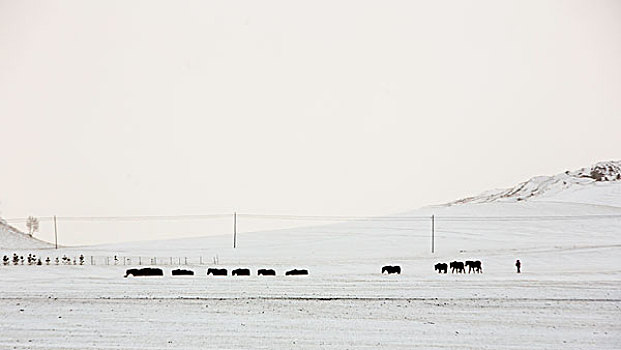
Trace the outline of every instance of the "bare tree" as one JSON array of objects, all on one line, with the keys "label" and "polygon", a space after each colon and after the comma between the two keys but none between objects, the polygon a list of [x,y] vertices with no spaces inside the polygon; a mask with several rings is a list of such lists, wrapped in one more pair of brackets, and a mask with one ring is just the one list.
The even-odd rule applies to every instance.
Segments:
[{"label": "bare tree", "polygon": [[29,216],[27,219],[26,225],[28,229],[28,232],[30,236],[34,236],[32,235],[39,230],[39,220],[36,218],[32,216]]}]

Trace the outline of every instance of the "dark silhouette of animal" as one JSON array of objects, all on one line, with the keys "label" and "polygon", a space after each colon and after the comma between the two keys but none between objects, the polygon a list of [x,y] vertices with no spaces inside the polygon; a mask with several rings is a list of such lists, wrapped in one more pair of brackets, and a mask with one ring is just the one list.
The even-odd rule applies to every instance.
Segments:
[{"label": "dark silhouette of animal", "polygon": [[470,273],[471,265],[472,263],[473,265],[474,261],[468,260],[466,261],[465,262],[465,267],[469,267],[470,268],[468,272],[469,273]]},{"label": "dark silhouette of animal", "polygon": [[193,276],[194,274],[194,272],[190,270],[178,269],[174,269],[176,270],[172,270],[172,276],[177,276],[188,275]]},{"label": "dark silhouette of animal", "polygon": [[276,272],[272,269],[259,269],[258,271],[258,275],[261,276],[261,275],[266,276],[275,276],[276,274]]},{"label": "dark silhouette of animal", "polygon": [[136,277],[141,276],[162,276],[164,275],[162,269],[156,268],[143,268],[139,269],[130,269],[126,270],[126,273],[124,277],[132,276]]},{"label": "dark silhouette of animal", "polygon": [[448,265],[445,263],[437,263],[434,267],[434,269],[438,271],[438,273],[444,273],[446,274],[448,269]]},{"label": "dark silhouette of animal", "polygon": [[227,272],[228,273],[226,269],[210,268],[208,268],[207,273],[207,275],[220,276],[227,276]]},{"label": "dark silhouette of animal", "polygon": [[463,262],[454,261],[450,263],[451,272],[454,273],[465,273],[465,267]]},{"label": "dark silhouette of animal", "polygon": [[292,270],[286,271],[285,275],[287,276],[294,275],[307,275],[309,274],[308,270],[304,269],[294,269]]},{"label": "dark silhouette of animal", "polygon": [[470,273],[473,271],[476,273],[482,273],[481,261],[477,261],[466,261],[465,266],[469,267],[468,268],[468,273]]},{"label": "dark silhouette of animal", "polygon": [[389,274],[400,274],[401,272],[401,267],[399,266],[392,266],[388,265],[382,267],[382,274],[386,273]]},{"label": "dark silhouette of animal", "polygon": [[246,268],[239,268],[232,271],[232,276],[250,276],[250,270]]}]

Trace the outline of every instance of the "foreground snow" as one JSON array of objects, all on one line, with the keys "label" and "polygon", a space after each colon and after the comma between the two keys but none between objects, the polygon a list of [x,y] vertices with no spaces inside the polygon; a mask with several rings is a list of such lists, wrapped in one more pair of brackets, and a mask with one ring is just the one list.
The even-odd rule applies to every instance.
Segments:
[{"label": "foreground snow", "polygon": [[[381,275],[375,262],[334,260],[330,265],[309,264],[310,276],[287,277],[282,274],[292,263],[271,266],[280,274],[275,277],[206,277],[206,266],[189,265],[183,267],[195,270],[196,276],[172,277],[169,271],[177,266],[162,266],[166,276],[151,278],[122,278],[126,266],[3,266],[0,305],[0,348],[13,349],[206,349],[284,349],[299,348],[436,349],[457,348],[480,349],[618,349],[621,339],[619,316],[621,309],[621,248],[617,246],[558,248],[551,247],[520,252],[525,271],[518,275],[513,271],[513,257],[506,253],[481,253],[484,274],[438,275],[431,270],[436,257],[421,257],[402,260],[403,275]],[[265,264],[246,264],[254,271]],[[220,267],[237,267],[233,264]]]},{"label": "foreground snow", "polygon": [[11,348],[112,349],[291,349],[295,348],[370,349],[441,349],[452,348],[485,349],[513,348],[518,349],[618,349],[618,302],[577,300],[505,299],[410,299],[324,300],[258,299],[254,300],[220,299],[177,300],[165,299],[78,300],[40,299],[0,300],[0,318],[14,320],[8,324],[4,320],[1,347]]}]

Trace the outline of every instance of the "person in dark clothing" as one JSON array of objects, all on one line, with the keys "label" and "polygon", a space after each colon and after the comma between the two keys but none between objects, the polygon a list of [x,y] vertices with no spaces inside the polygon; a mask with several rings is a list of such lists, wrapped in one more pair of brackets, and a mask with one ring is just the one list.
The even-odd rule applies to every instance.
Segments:
[{"label": "person in dark clothing", "polygon": [[521,263],[519,259],[517,260],[516,261],[515,265],[517,269],[517,273],[521,273]]}]

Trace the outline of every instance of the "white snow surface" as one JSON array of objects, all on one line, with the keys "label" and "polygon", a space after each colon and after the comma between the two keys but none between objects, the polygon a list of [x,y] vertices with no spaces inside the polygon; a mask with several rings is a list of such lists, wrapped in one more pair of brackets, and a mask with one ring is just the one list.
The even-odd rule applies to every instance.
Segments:
[{"label": "white snow surface", "polygon": [[40,249],[53,247],[51,244],[37,239],[29,235],[22,232],[16,228],[8,224],[0,218],[0,249]]},{"label": "white snow surface", "polygon": [[[510,202],[534,200],[559,200],[573,202],[578,200],[592,204],[609,205],[618,206],[620,195],[618,184],[621,180],[621,161],[598,162],[590,167],[566,172],[552,176],[538,176],[511,188],[505,189],[488,191],[477,196],[462,199],[448,204],[483,203],[503,201]],[[581,191],[586,193],[580,195]]]},{"label": "white snow surface", "polygon": [[[521,190],[518,197],[466,201],[462,204],[428,207],[403,214],[371,220],[362,219],[303,228],[239,234],[237,249],[232,248],[232,235],[55,249],[4,250],[4,254],[36,254],[42,257],[85,255],[86,265],[0,266],[0,349],[458,349],[621,349],[621,180],[600,181],[572,176],[573,185],[558,184],[563,175],[554,180],[537,178],[520,187],[539,194],[527,195]],[[432,267],[436,262],[482,260],[483,274],[437,274]],[[165,277],[123,278],[125,269],[154,262],[165,271]],[[246,267],[253,271],[250,277],[206,277],[207,267],[227,268]],[[180,266],[195,271],[196,276],[172,277],[169,271]],[[402,275],[381,275],[382,265],[401,265]],[[310,276],[283,276],[290,268],[307,268]],[[279,275],[273,277],[256,276],[257,268],[274,268]],[[431,253],[431,214],[435,216],[435,253]],[[515,273],[514,260],[522,260],[522,274]]]}]

